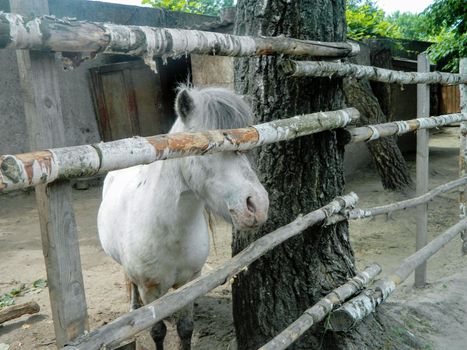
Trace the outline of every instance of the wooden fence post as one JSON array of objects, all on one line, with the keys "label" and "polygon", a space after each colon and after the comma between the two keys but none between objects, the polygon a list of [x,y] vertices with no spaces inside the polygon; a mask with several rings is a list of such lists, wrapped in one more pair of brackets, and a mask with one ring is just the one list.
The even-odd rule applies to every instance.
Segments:
[{"label": "wooden fence post", "polygon": [[[75,219],[72,206],[71,189],[69,181],[63,181],[58,183],[37,186],[35,192],[40,221],[43,250],[47,273],[49,292],[57,346],[61,347],[77,336],[83,334],[88,328],[88,320]],[[54,147],[60,147],[65,145],[65,136],[55,54],[45,52],[17,51],[17,57],[21,83],[23,91],[26,120],[28,127],[30,147],[34,149],[42,149]],[[11,9],[15,12],[26,15],[49,15],[48,0],[10,0]]]},{"label": "wooden fence post", "polygon": [[[416,196],[422,195],[428,191],[429,157],[429,130],[425,129],[417,131],[416,175]],[[416,232],[416,248],[417,252],[427,244],[427,204],[422,204],[417,207]],[[430,112],[430,87],[426,84],[417,84],[417,118],[424,117],[428,117]],[[415,287],[419,288],[424,286],[426,282],[426,261],[415,270]],[[430,64],[426,54],[420,54],[417,58],[417,72],[430,72]]]},{"label": "wooden fence post", "polygon": [[[467,145],[467,122],[460,122],[460,147],[459,168],[460,177],[466,176],[466,167]],[[460,188],[459,200],[460,216],[462,220],[466,216],[466,210],[467,211],[465,195],[467,189],[467,185]],[[460,94],[460,103],[461,113],[467,113],[467,84],[459,84]],[[459,73],[463,74],[467,74],[467,58],[461,58],[459,68]],[[467,232],[463,231],[461,234],[462,240],[462,253],[467,255]]]}]

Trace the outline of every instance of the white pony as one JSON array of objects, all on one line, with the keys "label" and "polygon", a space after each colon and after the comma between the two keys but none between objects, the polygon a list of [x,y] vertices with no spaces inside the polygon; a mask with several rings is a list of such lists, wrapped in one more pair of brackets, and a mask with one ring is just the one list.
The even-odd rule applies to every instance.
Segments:
[{"label": "white pony", "polygon": [[[266,221],[269,203],[268,196],[251,167],[245,155],[238,152],[225,152],[204,156],[195,156],[157,162],[108,173],[104,183],[102,201],[98,215],[98,227],[100,240],[105,252],[122,265],[132,284],[131,297],[132,308],[138,307],[139,296],[144,305],[167,293],[170,288],[177,288],[198,276],[208,256],[210,243],[207,223],[204,214],[205,209],[220,215],[239,229],[252,228]],[[175,106],[178,117],[169,133],[245,127],[250,124],[251,110],[241,97],[225,89],[217,88],[198,89],[181,87],[177,96]],[[183,349],[190,349],[193,326],[192,305],[180,313],[177,323],[177,329]],[[161,350],[166,332],[166,325],[162,321],[151,328],[151,335],[156,344],[157,350]]]}]

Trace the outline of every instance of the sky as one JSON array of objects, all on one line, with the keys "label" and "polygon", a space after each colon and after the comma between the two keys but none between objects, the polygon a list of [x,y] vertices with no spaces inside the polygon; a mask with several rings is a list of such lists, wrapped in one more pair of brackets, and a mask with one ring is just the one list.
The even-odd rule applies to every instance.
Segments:
[{"label": "sky", "polygon": [[[390,14],[396,11],[418,13],[422,11],[434,1],[432,0],[376,0],[379,6],[388,14]],[[141,0],[97,0],[100,1],[125,4],[141,6]]]},{"label": "sky", "polygon": [[433,0],[376,0],[378,6],[384,10],[388,15],[396,11],[417,13],[421,12],[433,2]]}]

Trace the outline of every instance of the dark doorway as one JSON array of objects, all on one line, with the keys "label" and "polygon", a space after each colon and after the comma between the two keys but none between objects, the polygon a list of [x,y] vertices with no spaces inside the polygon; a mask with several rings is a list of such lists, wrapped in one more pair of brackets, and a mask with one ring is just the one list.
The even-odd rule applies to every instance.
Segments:
[{"label": "dark doorway", "polygon": [[104,141],[108,141],[135,136],[149,136],[168,132],[175,119],[175,114],[173,106],[176,93],[176,88],[179,83],[185,83],[189,81],[190,73],[190,66],[189,57],[175,60],[170,59],[165,62],[157,61],[158,73],[154,73],[142,60],[112,63],[90,69],[92,88],[97,118],[101,136]]}]

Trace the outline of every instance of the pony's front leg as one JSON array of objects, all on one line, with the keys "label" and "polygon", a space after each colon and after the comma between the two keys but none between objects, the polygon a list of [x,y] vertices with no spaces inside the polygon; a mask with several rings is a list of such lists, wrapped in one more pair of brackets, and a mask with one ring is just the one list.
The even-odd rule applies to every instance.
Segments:
[{"label": "pony's front leg", "polygon": [[191,341],[194,327],[193,318],[193,303],[189,304],[189,305],[177,312],[177,322],[176,326],[178,335],[180,339],[180,348],[183,350],[191,350]]},{"label": "pony's front leg", "polygon": [[[137,286],[135,284],[135,290],[139,292],[141,299],[145,305],[150,303],[158,298],[164,294],[157,286],[157,284],[151,283],[152,284]],[[154,342],[156,346],[156,350],[164,350],[164,340],[166,336],[167,330],[165,323],[161,320],[152,327],[150,331],[150,335]]]},{"label": "pony's front leg", "polygon": [[137,285],[132,282],[130,282],[130,312],[135,310],[141,307],[141,300],[138,289]]},{"label": "pony's front leg", "polygon": [[164,322],[165,321],[161,321],[157,323],[151,328],[150,334],[156,346],[156,350],[163,350],[164,346],[164,340],[166,336],[167,330],[167,328]]}]

